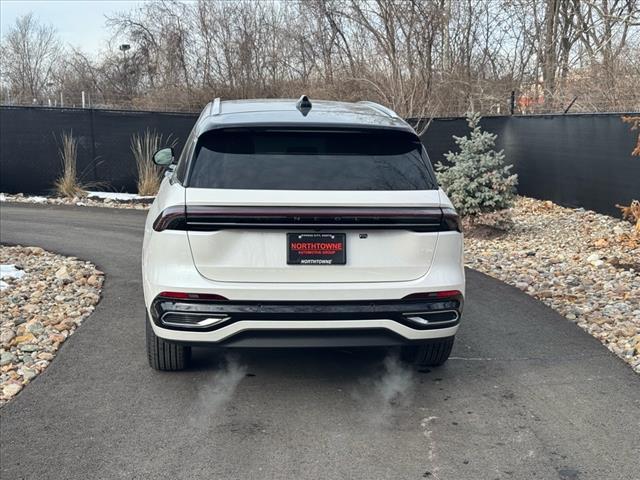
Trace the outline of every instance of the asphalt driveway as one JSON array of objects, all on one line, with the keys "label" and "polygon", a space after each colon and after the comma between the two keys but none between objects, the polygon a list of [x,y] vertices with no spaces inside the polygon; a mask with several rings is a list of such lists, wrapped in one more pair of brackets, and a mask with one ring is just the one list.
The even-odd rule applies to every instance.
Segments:
[{"label": "asphalt driveway", "polygon": [[0,242],[31,245],[93,261],[106,275],[102,299],[95,312],[62,347],[52,365],[0,412],[0,458],[2,479],[174,478],[239,479],[491,479],[640,480],[640,378],[589,335],[542,304],[511,287],[473,271],[468,271],[468,295],[463,323],[450,361],[443,367],[418,373],[396,362],[394,355],[381,350],[247,351],[230,356],[203,349],[195,350],[195,366],[187,372],[159,373],[148,368],[144,345],[144,313],[140,275],[140,256],[144,212],[101,208],[16,205],[0,204]]}]

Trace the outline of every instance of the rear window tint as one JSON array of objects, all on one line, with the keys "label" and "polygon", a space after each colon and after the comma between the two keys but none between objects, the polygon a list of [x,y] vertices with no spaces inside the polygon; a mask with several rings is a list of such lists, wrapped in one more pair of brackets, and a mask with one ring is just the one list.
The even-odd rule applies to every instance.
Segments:
[{"label": "rear window tint", "polygon": [[402,132],[378,131],[347,131],[238,129],[234,130],[216,130],[203,134],[199,139],[191,169],[188,186],[199,188],[287,190],[425,190],[437,188],[428,159],[423,153],[422,145],[413,134]]}]

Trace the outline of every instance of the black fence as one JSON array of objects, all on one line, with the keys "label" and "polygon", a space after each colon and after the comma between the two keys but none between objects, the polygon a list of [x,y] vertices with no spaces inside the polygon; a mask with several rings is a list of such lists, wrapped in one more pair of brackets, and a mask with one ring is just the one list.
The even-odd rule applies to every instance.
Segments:
[{"label": "black fence", "polygon": [[[514,164],[513,172],[519,175],[518,192],[523,195],[552,201],[569,207],[582,207],[604,213],[619,216],[619,211],[614,204],[629,204],[631,200],[640,198],[640,158],[630,156],[639,133],[630,131],[629,125],[622,122],[620,114],[577,114],[570,115],[487,117],[480,122],[483,128],[498,135],[497,148],[504,149],[508,162]],[[450,119],[435,119],[422,138],[433,162],[444,161],[444,153],[455,150],[452,135],[463,136],[469,132],[465,119]]]},{"label": "black fence", "polygon": [[145,129],[155,130],[166,138],[170,135],[178,141],[177,151],[181,150],[182,146],[198,116],[193,114],[179,114],[152,112],[24,107],[0,107],[0,191],[11,193],[46,193],[50,191],[55,180],[61,173],[62,165],[59,153],[63,133],[72,132],[78,143],[77,171],[83,182],[101,182],[104,188],[117,191],[136,192],[136,165],[131,149],[131,136],[135,133],[144,133]]},{"label": "black fence", "polygon": [[[622,123],[619,114],[489,117],[482,119],[482,127],[498,135],[497,147],[505,150],[508,161],[514,164],[514,170],[519,176],[519,193],[536,198],[547,199],[567,206],[582,207],[605,213],[618,215],[615,203],[627,204],[634,198],[640,198],[640,159],[630,156],[637,133],[629,131],[629,125]],[[102,182],[112,190],[135,192],[136,175],[135,162],[130,149],[131,134],[144,132],[147,128],[177,139],[179,151],[198,115],[151,112],[23,107],[0,107],[0,192],[47,193],[61,172],[61,161],[58,153],[62,133],[71,131],[78,140],[78,170],[84,182]],[[463,118],[434,119],[422,138],[433,162],[444,161],[445,152],[457,150],[452,135],[464,136],[469,130]]]}]

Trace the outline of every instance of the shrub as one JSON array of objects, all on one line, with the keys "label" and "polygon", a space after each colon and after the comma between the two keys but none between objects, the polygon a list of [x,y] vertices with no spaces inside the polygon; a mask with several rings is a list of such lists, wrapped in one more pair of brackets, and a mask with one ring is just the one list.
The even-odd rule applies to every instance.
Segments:
[{"label": "shrub", "polygon": [[62,176],[57,179],[54,184],[56,192],[59,196],[71,198],[81,196],[85,194],[84,186],[80,182],[77,177],[77,141],[74,137],[72,132],[62,134],[62,146],[59,151],[63,167],[63,171]]},{"label": "shrub", "polygon": [[153,155],[156,151],[165,146],[174,147],[177,142],[171,139],[171,134],[163,144],[163,135],[147,129],[142,135],[135,133],[131,139],[131,149],[135,159],[138,177],[137,186],[138,194],[142,196],[149,196],[157,194],[162,180],[162,176],[163,168],[153,163]]},{"label": "shrub", "polygon": [[454,137],[456,143],[461,150],[457,153],[448,152],[445,156],[451,165],[437,164],[438,179],[460,215],[472,220],[481,214],[502,210],[512,206],[516,195],[517,175],[509,173],[513,165],[505,165],[505,157],[503,151],[495,152],[494,147],[497,136],[482,130],[479,124],[481,118],[478,113],[467,113],[467,122],[471,130],[470,134],[465,137]]},{"label": "shrub", "polygon": [[[630,221],[631,223],[635,223],[635,231],[640,234],[640,201],[634,199],[628,206],[616,204],[615,206],[620,209],[623,217],[623,219]],[[622,116],[622,122],[631,124],[631,131],[640,130],[640,116]],[[637,142],[634,149],[631,153],[632,156],[640,156],[640,134],[639,132]]]}]

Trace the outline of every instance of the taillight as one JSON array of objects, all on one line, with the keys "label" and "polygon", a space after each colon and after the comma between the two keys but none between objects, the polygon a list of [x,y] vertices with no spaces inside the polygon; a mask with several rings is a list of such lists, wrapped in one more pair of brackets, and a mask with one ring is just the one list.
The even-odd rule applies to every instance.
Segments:
[{"label": "taillight", "polygon": [[153,224],[153,228],[155,231],[174,230],[186,230],[186,205],[170,206],[162,211]]},{"label": "taillight", "polygon": [[442,208],[442,214],[443,212],[442,221],[443,230],[455,231],[462,232],[462,226],[461,221],[454,209],[450,208]]},{"label": "taillight", "polygon": [[179,292],[164,291],[157,296],[168,299],[177,299],[182,300],[186,299],[191,300],[229,300],[225,297],[217,294],[195,293]]},{"label": "taillight", "polygon": [[402,229],[418,231],[440,231],[442,223],[442,210],[438,207],[336,207],[276,206],[213,206],[195,205],[186,208],[188,230],[208,231],[237,228],[252,229],[326,228],[365,229]]},{"label": "taillight", "polygon": [[192,206],[178,205],[165,208],[152,224],[155,231],[178,230],[216,231],[221,229],[240,228],[278,229],[299,228],[337,228],[360,229],[397,229],[426,232],[449,231],[462,231],[460,219],[452,208],[426,207],[253,207],[231,206]]}]

